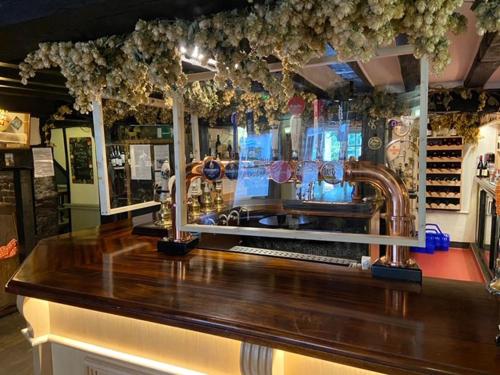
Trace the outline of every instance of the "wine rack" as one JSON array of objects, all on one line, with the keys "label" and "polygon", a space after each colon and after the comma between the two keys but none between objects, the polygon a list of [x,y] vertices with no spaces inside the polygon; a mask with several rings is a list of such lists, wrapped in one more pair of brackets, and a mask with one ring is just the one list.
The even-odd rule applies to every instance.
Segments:
[{"label": "wine rack", "polygon": [[461,172],[463,156],[463,137],[451,136],[445,137],[427,137],[426,200],[426,208],[432,210],[442,210],[455,211],[461,209]]}]

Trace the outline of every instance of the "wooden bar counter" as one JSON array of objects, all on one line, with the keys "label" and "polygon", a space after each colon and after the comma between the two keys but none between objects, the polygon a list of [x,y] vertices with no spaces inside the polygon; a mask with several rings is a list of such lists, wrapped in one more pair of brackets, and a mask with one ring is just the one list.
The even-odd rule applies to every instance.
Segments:
[{"label": "wooden bar counter", "polygon": [[464,374],[500,374],[500,348],[494,344],[500,321],[498,301],[486,291],[483,284],[425,278],[422,286],[374,279],[366,272],[332,265],[212,250],[196,249],[184,257],[171,257],[156,251],[156,238],[131,235],[130,222],[126,221],[94,229],[42,240],[7,285],[8,292],[19,294],[18,307],[29,323],[25,335],[38,349],[35,353],[35,368],[41,374],[287,374]]}]

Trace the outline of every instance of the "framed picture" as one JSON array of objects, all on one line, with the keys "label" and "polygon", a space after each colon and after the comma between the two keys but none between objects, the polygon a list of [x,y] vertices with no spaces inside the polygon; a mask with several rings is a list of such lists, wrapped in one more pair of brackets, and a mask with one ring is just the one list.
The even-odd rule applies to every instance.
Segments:
[{"label": "framed picture", "polygon": [[93,162],[92,149],[92,137],[78,137],[76,138],[69,138],[71,171],[72,183],[77,184],[93,184],[94,182]]},{"label": "framed picture", "polygon": [[5,167],[14,167],[15,163],[14,158],[14,154],[12,153],[5,153],[4,156],[4,161]]},{"label": "framed picture", "polygon": [[4,110],[0,110],[0,147],[29,147],[30,131],[30,115],[26,113],[9,112]]}]

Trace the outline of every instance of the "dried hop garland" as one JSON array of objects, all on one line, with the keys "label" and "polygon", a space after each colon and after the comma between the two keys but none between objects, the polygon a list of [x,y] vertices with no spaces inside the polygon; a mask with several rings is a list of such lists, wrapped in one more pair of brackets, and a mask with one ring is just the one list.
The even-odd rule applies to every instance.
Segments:
[{"label": "dried hop garland", "polygon": [[[85,113],[91,110],[93,101],[103,96],[123,101],[133,107],[145,103],[150,93],[157,92],[168,95],[177,90],[184,91],[187,80],[182,70],[182,46],[197,46],[203,53],[200,63],[205,64],[211,59],[216,61],[215,83],[220,91],[226,89],[228,85],[250,93],[253,81],[259,82],[277,103],[269,103],[268,107],[280,107],[295,93],[291,77],[312,58],[322,56],[327,44],[333,46],[340,57],[350,57],[365,61],[373,57],[377,48],[390,45],[398,34],[405,34],[410,42],[416,46],[415,56],[430,55],[435,70],[442,70],[449,62],[447,31],[460,32],[465,26],[465,17],[455,12],[464,0],[283,0],[249,5],[246,9],[220,13],[190,21],[179,20],[173,21],[158,20],[149,22],[140,20],[132,33],[122,36],[112,36],[87,42],[43,43],[20,64],[20,73],[24,84],[40,69],[59,67],[67,81],[66,85],[75,99],[75,109]],[[482,0],[477,8],[479,31],[498,29],[498,0]],[[267,58],[272,55],[280,59],[283,69],[282,74],[272,74],[268,69]],[[200,95],[193,86],[186,95]]]}]

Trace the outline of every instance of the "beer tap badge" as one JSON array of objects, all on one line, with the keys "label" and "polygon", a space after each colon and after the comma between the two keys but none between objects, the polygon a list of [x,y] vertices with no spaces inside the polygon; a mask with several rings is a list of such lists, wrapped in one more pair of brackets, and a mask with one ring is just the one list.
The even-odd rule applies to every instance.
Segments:
[{"label": "beer tap badge", "polygon": [[292,174],[292,169],[289,163],[285,161],[275,161],[271,164],[270,169],[270,176],[272,180],[280,184],[287,182],[291,178]]},{"label": "beer tap badge", "polygon": [[221,179],[223,176],[224,171],[222,165],[219,161],[212,158],[207,158],[204,162],[203,164],[202,173],[205,178],[206,179],[210,181],[215,181]]}]

